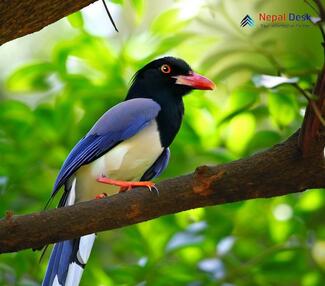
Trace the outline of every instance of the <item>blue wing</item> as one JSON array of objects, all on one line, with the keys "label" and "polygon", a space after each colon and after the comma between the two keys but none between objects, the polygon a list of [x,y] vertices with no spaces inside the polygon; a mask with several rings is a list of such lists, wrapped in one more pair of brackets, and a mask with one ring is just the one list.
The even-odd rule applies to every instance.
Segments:
[{"label": "blue wing", "polygon": [[146,171],[144,175],[142,176],[141,181],[147,181],[159,176],[167,166],[169,161],[170,155],[170,150],[169,148],[165,148],[163,152],[150,168]]},{"label": "blue wing", "polygon": [[65,161],[59,173],[53,188],[52,198],[56,193],[81,166],[89,163],[95,160],[107,152],[122,141],[131,137],[147,126],[152,120],[156,118],[160,110],[160,105],[151,99],[137,98],[120,103],[106,112],[95,124],[85,137],[78,142],[72,150]]}]

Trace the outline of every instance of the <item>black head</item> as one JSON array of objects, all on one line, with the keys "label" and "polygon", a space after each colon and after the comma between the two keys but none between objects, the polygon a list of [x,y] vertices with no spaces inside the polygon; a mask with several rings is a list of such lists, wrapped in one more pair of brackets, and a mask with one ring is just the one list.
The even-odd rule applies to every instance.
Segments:
[{"label": "black head", "polygon": [[194,89],[214,89],[214,83],[204,77],[193,72],[191,68],[184,60],[172,57],[164,57],[151,62],[139,70],[135,75],[131,86],[127,96],[127,99],[140,97],[151,98],[159,102],[162,100],[164,101],[168,98],[180,98]]}]

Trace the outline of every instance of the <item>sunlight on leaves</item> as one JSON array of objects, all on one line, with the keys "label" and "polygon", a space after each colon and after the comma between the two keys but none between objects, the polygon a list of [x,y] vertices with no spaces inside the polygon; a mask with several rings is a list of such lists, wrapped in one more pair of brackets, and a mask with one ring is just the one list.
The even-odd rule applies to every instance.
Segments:
[{"label": "sunlight on leaves", "polygon": [[325,241],[321,240],[315,242],[312,248],[312,256],[316,263],[323,269],[325,269]]},{"label": "sunlight on leaves", "polygon": [[301,195],[298,202],[298,208],[304,211],[311,212],[316,210],[320,208],[324,205],[324,189],[315,189],[307,191],[301,194]]},{"label": "sunlight on leaves", "polygon": [[50,84],[48,78],[54,71],[55,73],[55,68],[53,64],[49,63],[42,62],[40,63],[28,64],[13,73],[8,77],[7,82],[7,87],[10,91],[15,92],[23,92],[42,91],[46,90],[50,88]]},{"label": "sunlight on leaves", "polygon": [[180,9],[174,8],[175,9],[170,9],[164,12],[157,17],[153,23],[151,27],[151,31],[155,34],[160,35],[164,35],[177,32],[184,28],[186,26],[187,20],[180,20]]},{"label": "sunlight on leaves", "polygon": [[280,126],[286,126],[293,122],[297,114],[297,104],[292,95],[273,93],[268,93],[268,107],[274,121]]},{"label": "sunlight on leaves", "polygon": [[82,14],[79,10],[78,12],[72,14],[68,16],[67,15],[67,20],[68,20],[72,27],[77,28],[83,28],[84,24],[84,22]]},{"label": "sunlight on leaves", "polygon": [[229,124],[229,133],[227,134],[226,145],[232,152],[239,154],[245,151],[246,147],[248,143],[252,137],[255,131],[256,123],[255,119],[253,115],[249,113],[242,113],[231,120]]}]

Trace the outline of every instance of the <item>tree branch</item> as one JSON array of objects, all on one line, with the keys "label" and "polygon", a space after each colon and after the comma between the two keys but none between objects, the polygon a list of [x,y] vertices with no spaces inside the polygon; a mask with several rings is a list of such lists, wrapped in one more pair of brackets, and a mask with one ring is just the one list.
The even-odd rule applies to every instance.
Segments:
[{"label": "tree branch", "polygon": [[194,173],[161,182],[157,185],[160,192],[159,196],[144,189],[139,189],[98,200],[80,203],[74,206],[50,210],[23,216],[8,216],[0,221],[0,253],[17,251],[28,248],[38,248],[44,245],[81,236],[87,234],[121,227],[145,221],[165,215],[195,208],[256,198],[265,198],[303,191],[307,189],[325,187],[323,150],[324,146],[324,137],[315,143],[311,153],[306,157],[302,157],[298,145],[298,132],[285,142],[265,151],[248,158],[217,166],[211,167],[203,166],[198,168]]},{"label": "tree branch", "polygon": [[70,14],[79,10],[96,1],[96,0],[52,0],[2,0],[0,3],[0,45],[17,38],[40,30],[46,26]]},{"label": "tree branch", "polygon": [[301,151],[302,149],[303,156],[308,156],[309,153],[312,152],[313,145],[315,140],[317,141],[320,134],[324,129],[319,118],[315,112],[315,109],[321,111],[319,116],[324,117],[325,111],[325,65],[324,65],[321,72],[318,77],[317,83],[315,88],[314,93],[317,99],[315,100],[311,99],[308,104],[305,114],[299,138],[299,143]]},{"label": "tree branch", "polygon": [[312,150],[313,145],[315,140],[318,140],[319,134],[323,130],[324,132],[324,126],[322,126],[321,118],[323,118],[325,113],[325,42],[325,34],[323,24],[325,20],[325,10],[320,0],[314,0],[318,8],[319,15],[321,20],[318,24],[324,41],[322,44],[324,52],[324,61],[322,69],[318,77],[316,85],[314,89],[313,94],[316,98],[316,100],[312,99],[308,102],[304,119],[300,133],[298,138],[300,148],[302,152],[303,156],[307,156]]}]

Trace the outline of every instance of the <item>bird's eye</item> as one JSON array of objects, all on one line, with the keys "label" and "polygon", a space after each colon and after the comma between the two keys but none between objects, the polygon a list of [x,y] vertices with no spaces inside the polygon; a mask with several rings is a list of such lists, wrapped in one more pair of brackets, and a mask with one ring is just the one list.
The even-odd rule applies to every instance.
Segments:
[{"label": "bird's eye", "polygon": [[166,74],[169,74],[171,71],[171,67],[167,64],[163,64],[161,67],[161,71]]}]

